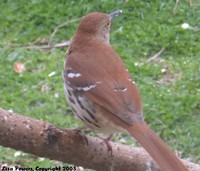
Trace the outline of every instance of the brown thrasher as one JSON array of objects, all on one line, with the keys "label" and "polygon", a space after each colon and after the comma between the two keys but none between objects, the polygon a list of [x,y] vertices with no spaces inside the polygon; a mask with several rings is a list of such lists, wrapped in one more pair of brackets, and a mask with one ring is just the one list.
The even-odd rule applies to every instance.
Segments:
[{"label": "brown thrasher", "polygon": [[119,15],[123,11],[119,10],[109,14],[97,12],[91,13],[82,18],[75,35],[72,41],[67,53],[63,71],[64,89],[68,102],[76,116],[91,128],[106,134],[111,134],[117,131],[129,133],[147,150],[163,171],[187,171],[187,169],[182,163],[161,139],[148,127],[143,118],[142,111],[142,105],[140,95],[137,88],[130,75],[119,56],[111,46],[109,42],[109,33],[112,19]]}]

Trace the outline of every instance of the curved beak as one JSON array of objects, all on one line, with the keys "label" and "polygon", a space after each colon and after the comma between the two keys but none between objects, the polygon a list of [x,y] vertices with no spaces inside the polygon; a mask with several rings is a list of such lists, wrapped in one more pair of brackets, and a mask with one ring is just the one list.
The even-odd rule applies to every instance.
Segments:
[{"label": "curved beak", "polygon": [[115,11],[109,14],[109,15],[111,18],[112,19],[116,17],[122,13],[122,10],[118,10],[116,11]]}]

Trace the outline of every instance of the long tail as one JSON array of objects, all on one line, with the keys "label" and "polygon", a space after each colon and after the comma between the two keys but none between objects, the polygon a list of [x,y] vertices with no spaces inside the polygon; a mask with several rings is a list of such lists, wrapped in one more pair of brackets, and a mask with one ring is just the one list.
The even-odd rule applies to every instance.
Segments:
[{"label": "long tail", "polygon": [[188,171],[188,170],[183,164],[161,139],[145,124],[147,123],[142,123],[144,124],[137,124],[132,127],[127,128],[128,132],[143,146],[156,162],[160,167],[162,171]]}]

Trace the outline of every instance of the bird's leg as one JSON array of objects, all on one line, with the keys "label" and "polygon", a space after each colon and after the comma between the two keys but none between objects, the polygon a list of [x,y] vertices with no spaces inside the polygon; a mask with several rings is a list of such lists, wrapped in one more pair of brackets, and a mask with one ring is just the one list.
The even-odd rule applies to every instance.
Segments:
[{"label": "bird's leg", "polygon": [[112,156],[113,153],[112,148],[112,147],[109,141],[112,139],[113,135],[114,134],[111,134],[105,138],[103,138],[99,136],[98,137],[104,141],[106,144],[109,152],[110,150]]}]

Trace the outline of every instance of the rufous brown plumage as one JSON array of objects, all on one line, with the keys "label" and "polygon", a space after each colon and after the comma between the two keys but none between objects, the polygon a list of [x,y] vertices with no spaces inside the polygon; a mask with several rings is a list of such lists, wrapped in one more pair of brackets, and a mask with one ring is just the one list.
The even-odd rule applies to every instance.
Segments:
[{"label": "rufous brown plumage", "polygon": [[142,111],[142,105],[139,92],[128,71],[125,67],[122,61],[116,52],[111,46],[109,42],[109,33],[112,19],[119,15],[123,11],[119,10],[109,14],[102,13],[98,12],[90,13],[81,20],[76,33],[67,52],[63,71],[64,89],[69,104],[77,117],[85,123],[89,127],[106,134],[111,134],[118,131],[129,133],[147,150],[163,171],[187,171],[187,169],[177,157],[159,137],[148,127],[143,118]]}]

